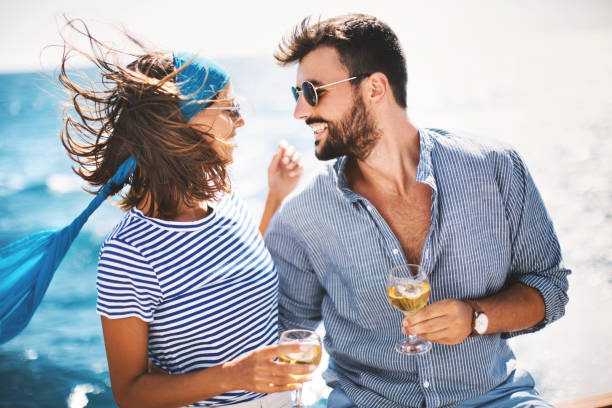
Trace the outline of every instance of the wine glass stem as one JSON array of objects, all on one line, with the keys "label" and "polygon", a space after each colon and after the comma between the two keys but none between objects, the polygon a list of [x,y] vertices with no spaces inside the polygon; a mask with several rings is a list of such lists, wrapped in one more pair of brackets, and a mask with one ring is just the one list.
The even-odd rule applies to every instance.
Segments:
[{"label": "wine glass stem", "polygon": [[295,391],[295,399],[294,408],[301,408],[305,406],[302,403],[302,389],[303,387],[301,383],[298,388]]},{"label": "wine glass stem", "polygon": [[418,341],[418,335],[408,334],[408,342],[412,344]]}]

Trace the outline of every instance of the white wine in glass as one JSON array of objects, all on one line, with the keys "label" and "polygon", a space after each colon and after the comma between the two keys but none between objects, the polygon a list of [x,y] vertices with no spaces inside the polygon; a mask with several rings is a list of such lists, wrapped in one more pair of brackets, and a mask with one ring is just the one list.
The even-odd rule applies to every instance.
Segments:
[{"label": "white wine in glass", "polygon": [[[391,269],[387,277],[387,297],[391,305],[406,315],[411,315],[423,308],[428,303],[430,292],[430,285],[426,274],[422,271],[418,265],[406,264]],[[414,335],[408,335],[408,339],[397,344],[395,348],[397,352],[409,355],[416,355],[425,353],[431,349],[431,342],[423,340]]]},{"label": "white wine in glass", "polygon": [[[320,363],[322,355],[322,345],[320,337],[317,333],[309,330],[288,330],[281,333],[280,339],[280,343],[297,342],[302,346],[303,351],[288,354],[278,356],[280,361],[289,364],[311,364],[316,366]],[[295,408],[302,408],[306,406],[301,402],[302,389],[302,384],[296,389],[292,407]]]}]

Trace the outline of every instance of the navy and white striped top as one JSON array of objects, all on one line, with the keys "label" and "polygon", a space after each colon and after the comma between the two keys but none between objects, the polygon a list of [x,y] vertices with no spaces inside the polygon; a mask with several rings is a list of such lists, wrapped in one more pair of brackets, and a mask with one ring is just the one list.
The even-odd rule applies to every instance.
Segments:
[{"label": "navy and white striped top", "polygon": [[[97,282],[98,293],[97,308],[99,314],[114,319],[135,316],[149,323],[148,354],[153,363],[172,374],[184,373],[221,364],[259,347],[276,343],[278,339],[277,316],[277,295],[278,281],[276,271],[257,228],[243,203],[234,193],[222,199],[207,218],[194,222],[170,222],[147,217],[133,208],[114,229],[105,242],[100,253]],[[194,404],[194,406],[215,406],[233,404],[259,398],[262,394],[236,390]]]},{"label": "navy and white striped top", "polygon": [[401,332],[401,314],[389,305],[385,292],[385,279],[390,268],[407,262],[396,237],[373,205],[349,188],[344,177],[345,158],[340,158],[321,173],[299,194],[286,203],[275,216],[266,236],[266,242],[275,262],[280,281],[279,312],[281,326],[314,328],[323,319],[326,332],[324,344],[336,369],[326,372],[332,387],[339,384],[356,406],[366,408],[447,407],[485,393],[503,382],[513,370],[514,356],[505,338],[539,329],[562,316],[567,302],[568,270],[562,267],[560,248],[551,222],[529,172],[514,150],[491,143],[484,143],[433,129],[423,129],[419,131],[421,150],[416,179],[432,188],[431,224],[421,256],[421,266],[429,274],[431,286],[430,303],[445,299],[477,299],[495,294],[511,282],[519,281],[537,289],[542,294],[546,307],[545,319],[533,329],[518,332],[469,337],[457,346],[434,344],[431,352],[418,356],[405,356],[394,351],[394,344],[404,338]]}]

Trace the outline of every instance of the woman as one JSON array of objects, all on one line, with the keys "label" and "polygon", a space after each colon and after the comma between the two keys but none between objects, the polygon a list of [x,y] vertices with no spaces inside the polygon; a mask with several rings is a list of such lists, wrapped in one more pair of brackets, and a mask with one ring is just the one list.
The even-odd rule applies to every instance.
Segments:
[{"label": "woman", "polygon": [[[92,186],[102,187],[129,156],[136,158],[137,168],[124,187],[120,206],[128,212],[107,238],[100,252],[97,283],[98,291],[97,309],[101,318],[113,393],[120,407],[224,406],[234,404],[243,407],[279,407],[289,403],[288,391],[293,390],[314,370],[313,366],[285,365],[274,360],[279,355],[300,350],[299,345],[279,345],[277,331],[277,277],[271,258],[242,201],[230,189],[227,168],[232,159],[236,130],[244,125],[227,72],[207,58],[181,53],[146,53],[125,67],[109,61],[110,49],[92,37],[86,27],[78,31],[87,36],[94,49],[88,58],[100,68],[106,89],[99,91],[82,87],[68,77],[66,66],[73,49],[65,46],[60,81],[72,93],[75,118],[68,117],[62,141],[72,159],[80,166],[76,172]],[[301,173],[298,157],[282,146],[269,165],[270,191],[261,226],[263,233],[278,204],[295,186]],[[148,370],[148,360],[160,369]]]}]

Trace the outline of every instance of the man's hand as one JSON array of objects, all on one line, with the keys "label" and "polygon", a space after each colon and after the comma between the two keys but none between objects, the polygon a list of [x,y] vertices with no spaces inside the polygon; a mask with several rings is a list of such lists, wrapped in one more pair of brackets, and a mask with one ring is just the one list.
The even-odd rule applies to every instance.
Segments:
[{"label": "man's hand", "polygon": [[427,305],[413,315],[404,317],[402,324],[402,331],[405,335],[409,334],[416,335],[420,338],[441,344],[452,345],[460,343],[470,335],[472,330],[472,321],[473,311],[471,306],[467,303],[462,301],[452,299],[448,299]]}]

